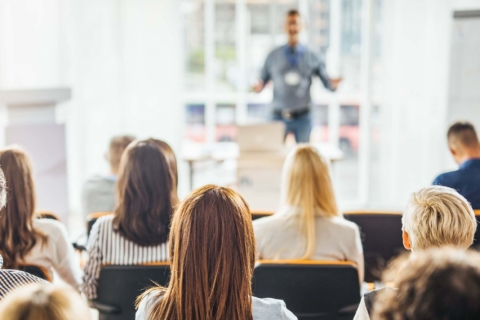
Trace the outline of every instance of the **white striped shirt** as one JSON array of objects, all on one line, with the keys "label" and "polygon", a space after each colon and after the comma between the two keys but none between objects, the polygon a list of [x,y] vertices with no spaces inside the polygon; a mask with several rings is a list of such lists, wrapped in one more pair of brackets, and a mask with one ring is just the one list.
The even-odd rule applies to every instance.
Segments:
[{"label": "white striped shirt", "polygon": [[168,242],[155,246],[141,246],[127,239],[113,229],[113,215],[109,215],[98,219],[92,228],[87,247],[89,258],[84,268],[84,282],[82,289],[89,300],[96,299],[98,280],[102,265],[134,265],[155,262],[168,261]]},{"label": "white striped shirt", "polygon": [[[30,284],[36,283],[46,285],[50,285],[50,283],[46,281],[28,273],[22,271],[14,270],[5,270],[1,269],[0,272],[0,300],[2,300],[8,293],[17,288]],[[0,270],[3,266],[3,259],[0,254]]]}]

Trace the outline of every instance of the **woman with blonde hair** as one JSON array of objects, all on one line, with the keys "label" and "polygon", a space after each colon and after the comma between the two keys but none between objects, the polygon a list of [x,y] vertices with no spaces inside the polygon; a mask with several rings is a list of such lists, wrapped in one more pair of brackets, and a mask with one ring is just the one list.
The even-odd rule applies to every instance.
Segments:
[{"label": "woman with blonde hair", "polygon": [[282,174],[282,208],[272,216],[259,219],[253,222],[259,256],[260,259],[288,259],[346,261],[346,260],[356,262],[359,272],[360,281],[363,281],[363,251],[358,227],[354,223],[344,220],[338,209],[329,172],[328,164],[319,154],[313,146],[303,145],[298,147],[289,154],[285,162]]},{"label": "woman with blonde hair", "polygon": [[90,311],[85,301],[77,292],[72,289],[67,287],[45,286],[33,284],[18,289],[9,294],[0,305],[0,319],[17,320],[91,320]]},{"label": "woman with blonde hair", "polygon": [[81,282],[81,270],[76,262],[74,250],[69,240],[65,226],[59,221],[48,219],[37,219],[36,212],[36,197],[31,162],[29,156],[22,150],[18,148],[8,148],[0,150],[0,166],[3,170],[8,185],[7,192],[7,205],[0,210],[0,253],[3,257],[5,269],[16,269],[21,265],[36,265],[48,270],[51,279],[54,271],[67,283],[78,289]]},{"label": "woman with blonde hair", "polygon": [[251,280],[255,263],[255,240],[251,220],[251,214],[247,205],[240,195],[230,189],[209,185],[192,192],[180,205],[173,216],[169,244],[171,271],[171,279],[167,288],[159,287],[151,289],[139,297],[139,306],[136,317],[137,320],[155,320],[159,319],[180,320],[271,320],[287,320],[296,318],[285,306],[283,301],[272,299],[261,299],[252,297]]},{"label": "woman with blonde hair", "polygon": [[164,261],[168,261],[168,238],[171,216],[178,201],[177,192],[177,165],[175,156],[170,146],[161,140],[153,139],[149,139],[141,141],[135,141],[130,144],[122,155],[117,186],[117,206],[113,215],[106,216],[97,220],[92,229],[87,246],[89,257],[84,269],[84,282],[82,289],[88,299],[92,300],[97,297],[97,285],[102,265],[132,265]]}]

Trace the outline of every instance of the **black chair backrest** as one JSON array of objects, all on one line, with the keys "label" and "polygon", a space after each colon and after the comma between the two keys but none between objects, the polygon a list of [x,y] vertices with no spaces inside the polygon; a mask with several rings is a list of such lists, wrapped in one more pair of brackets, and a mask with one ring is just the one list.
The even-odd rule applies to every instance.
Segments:
[{"label": "black chair backrest", "polygon": [[168,265],[136,266],[121,266],[116,265],[102,267],[100,273],[96,302],[118,308],[118,312],[113,313],[103,312],[100,310],[99,320],[134,320],[136,311],[135,308],[135,302],[138,296],[143,293],[146,289],[153,287],[156,283],[163,286],[168,285],[170,274],[170,268]]},{"label": "black chair backrest", "polygon": [[17,269],[26,272],[39,278],[47,281],[52,282],[51,276],[50,275],[47,270],[41,267],[33,265],[20,265]]},{"label": "black chair backrest", "polygon": [[343,215],[346,219],[355,223],[359,226],[362,239],[365,262],[365,281],[369,282],[380,281],[382,272],[389,261],[406,251],[403,247],[401,213],[355,213],[349,214],[347,213]]},{"label": "black chair backrest", "polygon": [[284,300],[288,309],[294,313],[300,320],[307,319],[311,320],[324,319],[334,320],[339,319],[353,319],[356,310],[360,299],[360,287],[357,268],[351,263],[320,262],[314,263],[290,262],[285,263],[279,262],[260,263],[255,269],[252,286],[254,296],[260,298],[274,298]]}]

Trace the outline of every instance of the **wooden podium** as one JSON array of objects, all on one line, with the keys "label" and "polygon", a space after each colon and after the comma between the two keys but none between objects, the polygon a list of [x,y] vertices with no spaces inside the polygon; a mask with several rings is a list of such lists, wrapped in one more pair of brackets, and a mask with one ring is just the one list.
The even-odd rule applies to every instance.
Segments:
[{"label": "wooden podium", "polygon": [[0,147],[18,145],[28,153],[32,159],[35,179],[37,199],[37,210],[46,210],[54,212],[63,222],[67,223],[68,211],[68,195],[65,132],[65,125],[57,122],[57,104],[71,99],[71,90],[67,88],[55,88],[53,89],[23,90],[0,90]]}]

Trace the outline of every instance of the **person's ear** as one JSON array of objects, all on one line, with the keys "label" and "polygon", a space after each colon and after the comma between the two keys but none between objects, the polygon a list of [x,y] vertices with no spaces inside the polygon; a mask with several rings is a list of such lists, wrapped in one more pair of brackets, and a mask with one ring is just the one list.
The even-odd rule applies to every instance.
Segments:
[{"label": "person's ear", "polygon": [[411,245],[408,233],[405,231],[403,231],[402,234],[403,244],[405,248],[405,249],[410,250],[411,250]]},{"label": "person's ear", "polygon": [[452,155],[454,156],[458,155],[457,154],[456,150],[451,147],[449,147],[449,149]]},{"label": "person's ear", "polygon": [[109,153],[107,151],[104,155],[105,160],[108,162],[110,161]]}]

